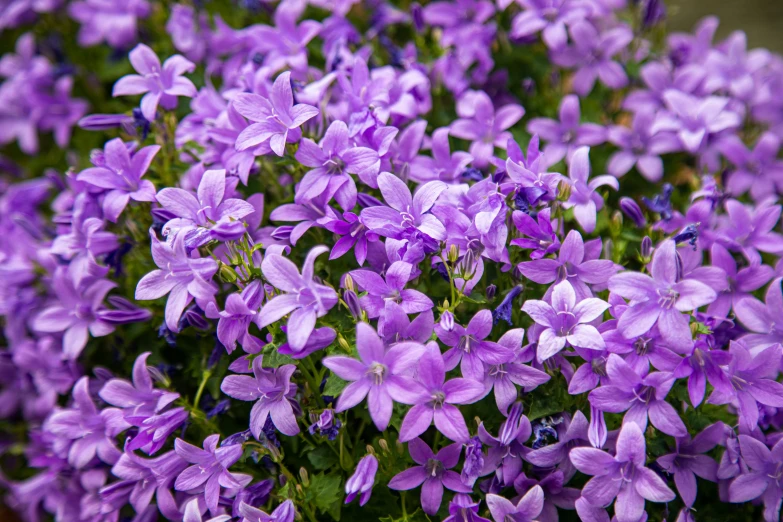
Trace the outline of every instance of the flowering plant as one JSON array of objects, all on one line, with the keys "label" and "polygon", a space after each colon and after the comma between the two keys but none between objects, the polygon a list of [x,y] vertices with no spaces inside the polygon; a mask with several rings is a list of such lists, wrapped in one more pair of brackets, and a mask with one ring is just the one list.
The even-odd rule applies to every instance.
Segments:
[{"label": "flowering plant", "polygon": [[191,522],[328,520],[549,522],[725,521],[779,521],[783,489],[783,252],[778,195],[783,192],[783,58],[762,49],[748,50],[743,32],[714,43],[717,20],[708,17],[691,34],[665,34],[665,6],[658,0],[461,0],[420,3],[347,0],[303,0],[175,3],[150,0],[6,0],[0,8],[3,48],[0,90],[0,277],[0,483],[6,504],[24,521],[100,522],[169,520]]}]

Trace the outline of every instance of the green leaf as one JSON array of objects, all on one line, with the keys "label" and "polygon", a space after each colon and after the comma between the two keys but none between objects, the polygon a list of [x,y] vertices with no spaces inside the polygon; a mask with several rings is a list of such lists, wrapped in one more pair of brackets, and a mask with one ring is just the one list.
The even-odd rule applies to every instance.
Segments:
[{"label": "green leaf", "polygon": [[339,395],[347,385],[348,383],[332,373],[327,379],[322,396],[323,395],[335,397]]},{"label": "green leaf", "polygon": [[266,368],[277,368],[286,364],[294,364],[295,362],[291,357],[279,353],[278,348],[275,344],[270,343],[263,349],[263,362],[262,366]]},{"label": "green leaf", "polygon": [[328,474],[321,473],[311,476],[310,484],[306,491],[305,500],[315,505],[318,510],[322,513],[328,513],[335,520],[339,521],[343,494],[341,486],[342,478],[339,474]]},{"label": "green leaf", "polygon": [[307,457],[310,461],[316,470],[325,470],[337,465],[338,459],[332,450],[327,445],[322,445],[307,453]]}]

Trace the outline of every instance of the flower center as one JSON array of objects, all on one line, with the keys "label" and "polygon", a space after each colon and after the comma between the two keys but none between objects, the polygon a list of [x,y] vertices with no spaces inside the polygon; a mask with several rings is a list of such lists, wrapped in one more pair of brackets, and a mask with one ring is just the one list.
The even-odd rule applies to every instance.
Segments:
[{"label": "flower center", "polygon": [[660,289],[657,291],[658,297],[658,303],[661,308],[667,309],[671,309],[677,301],[679,294],[671,288],[666,289]]},{"label": "flower center", "polygon": [[369,368],[366,373],[372,380],[374,385],[380,385],[383,383],[385,374],[387,370],[386,366],[380,363],[373,363]]},{"label": "flower center", "polygon": [[425,467],[427,474],[431,477],[435,478],[440,476],[443,472],[443,464],[439,460],[432,458],[434,459],[429,459]]}]

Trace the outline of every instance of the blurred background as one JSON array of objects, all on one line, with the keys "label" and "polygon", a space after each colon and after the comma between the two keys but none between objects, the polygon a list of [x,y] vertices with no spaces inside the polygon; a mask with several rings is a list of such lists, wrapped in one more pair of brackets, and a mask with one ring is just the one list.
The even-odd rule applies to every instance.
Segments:
[{"label": "blurred background", "polygon": [[666,0],[669,17],[669,26],[672,31],[689,31],[703,16],[714,15],[719,17],[721,23],[716,38],[723,39],[733,31],[741,29],[747,32],[748,48],[763,47],[783,54],[783,0]]}]

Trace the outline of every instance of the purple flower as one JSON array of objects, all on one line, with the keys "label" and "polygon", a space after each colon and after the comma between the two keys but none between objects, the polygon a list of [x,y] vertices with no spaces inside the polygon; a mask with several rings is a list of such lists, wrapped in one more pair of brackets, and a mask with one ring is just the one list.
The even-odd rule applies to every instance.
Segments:
[{"label": "purple flower", "polygon": [[378,460],[374,455],[368,454],[359,461],[353,474],[347,481],[345,485],[345,490],[346,494],[345,503],[347,504],[353,501],[356,496],[360,494],[360,506],[364,506],[369,501],[375,481],[375,476],[378,469]]},{"label": "purple flower", "polygon": [[469,151],[473,159],[473,164],[477,167],[486,166],[494,154],[494,147],[505,149],[511,134],[507,130],[519,121],[525,115],[525,110],[521,105],[515,104],[504,105],[496,111],[489,96],[484,91],[469,91],[464,93],[457,103],[457,112],[460,117],[450,125],[449,130],[450,134],[458,138],[472,141]]},{"label": "purple flower", "polygon": [[557,467],[563,473],[565,481],[569,481],[576,471],[568,457],[570,450],[576,447],[589,445],[588,434],[589,424],[587,419],[581,411],[576,411],[571,421],[567,420],[559,427],[557,441],[541,448],[532,450],[525,455],[525,460],[538,467],[546,469]]},{"label": "purple flower", "polygon": [[332,356],[324,359],[323,364],[341,378],[351,382],[342,392],[338,400],[336,411],[340,412],[354,407],[367,396],[370,414],[377,428],[382,431],[386,429],[390,420],[394,401],[413,405],[425,391],[421,385],[403,375],[414,366],[425,351],[425,347],[419,343],[413,342],[396,343],[387,349],[378,334],[367,323],[359,322],[356,328],[356,345],[360,360],[344,356]]},{"label": "purple flower", "polygon": [[[774,275],[772,268],[766,265],[751,265],[738,270],[736,261],[722,244],[714,243],[711,248],[711,258],[712,266],[722,269],[727,274],[729,285],[728,289],[720,292],[715,300],[707,307],[707,314],[714,317],[727,317],[732,308],[744,325],[743,317],[748,318],[751,323],[763,321],[764,314],[760,315],[758,307],[754,308],[755,304],[760,302],[751,297],[751,293],[759,289],[769,281]],[[753,309],[752,313],[747,313],[748,309]],[[774,289],[774,284],[770,286],[770,290]],[[746,303],[744,299],[749,299]]]},{"label": "purple flower", "polygon": [[676,133],[685,149],[691,153],[699,152],[709,136],[731,128],[738,127],[741,123],[740,115],[728,109],[729,99],[715,96],[701,98],[673,89],[664,92],[663,97],[668,111],[659,112],[655,122],[651,129],[651,133],[655,134],[661,131],[671,131]]},{"label": "purple flower", "polygon": [[285,2],[278,5],[274,13],[274,26],[254,25],[249,35],[252,39],[254,48],[264,53],[264,66],[272,71],[287,67],[304,74],[307,70],[308,58],[307,46],[310,41],[320,33],[322,27],[321,23],[311,20],[306,20],[297,25],[297,19],[302,15],[307,4],[300,2]]},{"label": "purple flower", "polygon": [[594,86],[596,79],[600,79],[603,84],[612,89],[619,89],[626,86],[629,80],[623,68],[613,57],[628,46],[633,39],[633,34],[627,26],[621,25],[604,31],[600,34],[590,21],[581,20],[569,27],[573,45],[553,53],[552,60],[555,64],[565,67],[577,69],[572,81],[574,92],[583,97],[590,93]]},{"label": "purple flower", "polygon": [[498,341],[499,345],[509,349],[514,355],[510,361],[503,363],[488,366],[484,383],[486,395],[493,387],[497,407],[501,413],[506,414],[509,407],[517,398],[518,393],[515,385],[522,386],[525,392],[531,391],[540,385],[550,380],[550,376],[544,372],[521,363],[519,353],[520,352],[524,335],[524,329],[512,329],[504,333]]},{"label": "purple flower", "polygon": [[772,204],[769,199],[751,208],[736,200],[732,199],[725,202],[725,208],[731,225],[723,230],[723,237],[719,237],[718,241],[731,250],[740,251],[751,264],[761,265],[761,256],[759,252],[765,252],[779,255],[783,254],[783,235],[773,231],[781,216],[781,206]]},{"label": "purple flower", "polygon": [[675,437],[684,437],[687,433],[687,429],[674,408],[665,399],[674,384],[675,378],[673,374],[666,372],[654,372],[644,377],[640,377],[629,364],[616,354],[610,354],[605,368],[610,382],[590,392],[589,396],[590,404],[602,411],[615,413],[626,412],[623,421],[623,426],[634,422],[642,429],[646,429],[648,418],[652,424],[662,432]]},{"label": "purple flower", "polygon": [[402,341],[415,341],[423,344],[430,340],[433,332],[434,324],[434,317],[431,309],[421,313],[412,321],[402,307],[393,301],[388,301],[378,321],[378,333],[383,338],[385,343],[390,344]]},{"label": "purple flower", "polygon": [[442,241],[446,239],[447,235],[445,227],[434,215],[429,212],[442,192],[448,188],[446,184],[440,181],[432,181],[420,186],[413,197],[407,185],[399,178],[388,172],[382,172],[378,177],[378,185],[385,201],[390,206],[374,206],[363,209],[361,213],[361,220],[369,229],[381,235],[396,239],[401,239],[413,229],[418,231],[435,240]]},{"label": "purple flower", "polygon": [[783,495],[783,484],[781,484],[780,469],[783,464],[783,440],[779,440],[770,450],[764,443],[748,435],[739,435],[740,452],[745,463],[749,469],[733,480],[729,486],[729,502],[744,503],[761,497],[764,504],[764,519],[768,522],[779,520],[780,514],[781,499]]},{"label": "purple flower", "polygon": [[114,438],[130,426],[123,420],[122,410],[114,408],[97,409],[89,392],[89,378],[85,376],[78,380],[73,389],[73,406],[69,408],[56,408],[44,423],[44,429],[62,441],[63,450],[67,449],[68,463],[76,469],[84,468],[96,457],[108,464],[114,464],[122,453],[115,447]]},{"label": "purple flower", "polygon": [[611,155],[606,170],[615,177],[621,177],[635,166],[645,179],[651,182],[657,182],[662,179],[664,171],[663,162],[659,155],[676,151],[680,148],[679,141],[674,134],[667,132],[652,133],[652,127],[656,114],[648,108],[637,112],[634,116],[630,129],[623,126],[613,126],[608,129],[608,140],[621,149]]},{"label": "purple flower", "polygon": [[128,486],[132,483],[132,488],[128,501],[137,513],[143,513],[150,505],[153,495],[156,496],[157,509],[168,518],[180,517],[176,502],[170,490],[175,479],[188,465],[174,450],[153,459],[144,459],[131,452],[126,450],[112,468],[112,474],[122,480],[118,483],[111,484],[100,491],[102,498],[111,495],[113,491],[121,485]]},{"label": "purple flower", "polygon": [[144,352],[135,359],[132,375],[133,381],[132,383],[124,379],[115,378],[111,379],[104,384],[99,393],[100,398],[109,404],[123,409],[124,419],[131,424],[138,425],[154,415],[159,413],[179,397],[178,393],[155,389],[146,363],[151,352]]},{"label": "purple flower", "polygon": [[573,510],[575,507],[575,501],[580,497],[581,491],[575,488],[564,487],[564,483],[568,480],[561,470],[555,470],[546,475],[539,481],[535,479],[529,478],[523,473],[514,481],[514,487],[518,494],[528,494],[534,487],[539,487],[543,490],[544,500],[543,507],[539,516],[538,520],[542,522],[555,522],[559,520],[558,509]]},{"label": "purple flower", "polygon": [[563,98],[559,108],[559,115],[560,121],[546,118],[533,118],[526,127],[529,133],[539,135],[541,139],[548,142],[544,149],[544,162],[548,166],[559,162],[566,156],[570,157],[578,147],[599,145],[606,140],[606,130],[602,125],[588,123],[580,124],[581,115],[579,98],[575,95],[568,95]]},{"label": "purple flower", "polygon": [[236,150],[241,151],[254,147],[268,141],[271,148],[278,156],[283,156],[286,142],[290,141],[296,143],[301,137],[300,126],[320,113],[318,109],[306,104],[300,104],[294,105],[293,93],[291,85],[290,72],[286,71],[277,77],[268,98],[252,93],[241,93],[236,96],[233,101],[234,106],[239,113],[253,123],[241,132],[236,141]]},{"label": "purple flower", "polygon": [[551,218],[551,211],[548,207],[538,212],[535,219],[528,214],[520,211],[513,211],[512,216],[515,227],[528,238],[518,238],[510,240],[510,244],[524,249],[533,249],[529,256],[533,260],[537,260],[557,251],[560,247],[560,242],[554,230]]},{"label": "purple flower", "polygon": [[[590,243],[588,252],[580,233],[571,229],[561,245],[557,259],[540,259],[519,263],[518,268],[521,274],[536,283],[543,284],[566,281],[570,283],[576,295],[580,300],[589,298],[593,295],[588,284],[605,284],[619,269],[612,261],[592,258],[595,244]],[[551,290],[547,290],[545,298],[551,296]]]},{"label": "purple flower", "polygon": [[213,319],[218,317],[217,335],[220,342],[225,347],[229,354],[236,348],[237,340],[247,353],[258,353],[262,347],[262,341],[249,333],[248,329],[251,323],[258,323],[258,312],[264,297],[264,290],[260,280],[254,280],[243,289],[241,293],[233,293],[227,296],[224,311],[218,312],[216,307],[208,305],[206,312],[207,316]]},{"label": "purple flower", "polygon": [[616,452],[614,456],[594,448],[573,448],[569,455],[576,468],[583,473],[593,476],[582,489],[582,498],[595,507],[607,507],[616,497],[615,514],[618,522],[638,522],[644,515],[645,500],[656,502],[667,502],[675,499],[676,495],[655,472],[645,467],[646,455],[646,446],[643,432],[635,422],[629,422],[622,426],[616,445]]},{"label": "purple flower", "polygon": [[538,337],[537,360],[541,363],[560,352],[567,343],[574,347],[598,350],[605,348],[605,343],[597,329],[589,323],[601,317],[604,312],[609,308],[609,304],[599,298],[588,298],[577,302],[574,290],[569,282],[563,281],[555,286],[551,296],[552,304],[538,300],[527,300],[521,309],[543,328]]},{"label": "purple flower", "polygon": [[783,320],[783,292],[781,288],[781,278],[776,278],[768,287],[765,298],[766,304],[749,295],[735,304],[734,311],[740,322],[752,333],[742,336],[742,341],[750,348],[758,350],[783,342]]},{"label": "purple flower", "polygon": [[721,387],[714,390],[708,401],[712,404],[721,404],[732,403],[738,405],[740,426],[749,432],[756,429],[759,419],[759,409],[758,404],[779,408],[783,407],[783,385],[775,380],[779,371],[782,347],[778,344],[771,346],[753,354],[739,341],[731,341],[729,348],[732,358],[725,375],[730,383],[730,389],[726,390]]},{"label": "purple flower", "polygon": [[246,401],[256,401],[252,409],[250,417],[250,429],[256,439],[260,439],[260,434],[269,416],[276,428],[286,435],[293,436],[299,433],[295,412],[293,405],[297,387],[289,381],[296,370],[296,366],[290,364],[281,366],[276,369],[262,367],[262,356],[256,356],[252,363],[253,377],[242,375],[230,375],[225,377],[221,385],[221,390],[229,396],[236,399]]},{"label": "purple flower", "polygon": [[726,189],[732,196],[738,197],[749,191],[754,200],[759,202],[765,199],[772,193],[777,192],[783,179],[783,162],[778,159],[778,154],[781,144],[779,138],[770,132],[766,132],[759,137],[753,149],[749,150],[737,135],[728,136],[719,142],[717,146],[723,155],[736,167],[729,172],[726,184]]},{"label": "purple flower", "polygon": [[455,443],[443,448],[435,455],[428,445],[419,438],[415,438],[408,443],[408,448],[412,459],[419,465],[408,469],[394,476],[389,483],[388,487],[395,490],[409,490],[422,485],[420,501],[424,512],[430,515],[435,515],[441,505],[444,487],[452,491],[460,493],[470,493],[472,489],[461,482],[459,474],[451,470],[458,462],[462,447],[461,443]]},{"label": "purple flower", "polygon": [[324,246],[317,246],[310,250],[304,262],[301,276],[294,262],[278,254],[267,255],[261,266],[264,276],[269,283],[285,293],[276,296],[269,300],[259,314],[257,324],[261,329],[279,320],[284,316],[291,313],[287,323],[288,343],[294,351],[300,351],[305,345],[315,327],[316,319],[325,315],[338,302],[338,296],[333,289],[314,280],[314,264],[317,257],[329,249]]},{"label": "purple flower", "polygon": [[550,50],[559,50],[566,45],[568,39],[566,28],[583,19],[587,16],[587,8],[572,0],[520,0],[519,2],[525,9],[513,19],[510,34],[511,38],[528,38],[541,31],[543,41]]},{"label": "purple flower", "polygon": [[[165,235],[187,235],[187,246],[191,248],[200,246],[211,238],[224,239],[223,234],[228,234],[232,240],[245,233],[245,226],[238,221],[256,211],[253,205],[243,200],[235,198],[225,199],[226,185],[226,173],[224,169],[208,170],[203,173],[195,196],[189,191],[179,188],[168,187],[160,190],[156,197],[159,203],[176,217],[166,223],[163,230]],[[197,227],[209,228],[211,233],[202,235],[200,230],[193,230]],[[235,233],[234,228],[238,229]]]},{"label": "purple flower", "polygon": [[175,489],[179,491],[189,491],[196,490],[199,494],[203,492],[203,497],[210,512],[214,514],[217,510],[221,486],[226,488],[239,489],[251,482],[251,477],[247,475],[232,473],[228,471],[229,467],[239,460],[242,455],[242,445],[237,445],[218,447],[220,435],[216,434],[208,437],[203,441],[203,450],[178,438],[175,441],[175,452],[183,459],[192,464],[178,475],[175,482]]},{"label": "purple flower", "polygon": [[676,452],[659,457],[656,462],[666,471],[674,475],[674,481],[680,496],[687,507],[692,507],[696,499],[697,489],[696,476],[712,482],[717,482],[717,475],[718,463],[712,458],[704,454],[723,442],[726,437],[726,430],[731,429],[720,421],[709,426],[693,438],[688,435],[676,439]]},{"label": "purple flower", "polygon": [[412,264],[402,261],[396,261],[386,270],[385,279],[371,270],[356,270],[349,273],[360,288],[364,289],[368,293],[358,299],[361,305],[371,319],[377,317],[383,312],[387,302],[393,302],[399,305],[406,314],[418,313],[431,310],[433,303],[425,294],[413,289],[405,289],[405,286],[411,277],[411,273],[414,268]]},{"label": "purple flower", "polygon": [[196,96],[197,92],[195,85],[187,78],[181,76],[187,72],[192,72],[195,68],[194,64],[180,55],[173,55],[165,61],[162,66],[156,54],[147,45],[139,44],[128,54],[131,63],[138,74],[127,75],[119,79],[113,87],[113,97],[144,94],[140,105],[143,116],[149,121],[154,121],[158,105],[170,110],[176,107],[177,97],[182,96],[190,98]]},{"label": "purple flower", "polygon": [[61,268],[55,272],[51,285],[57,299],[35,316],[31,325],[36,331],[46,333],[63,332],[63,349],[65,357],[69,359],[76,359],[84,348],[90,335],[94,337],[102,337],[114,331],[114,326],[103,316],[111,311],[104,307],[103,302],[107,293],[117,286],[116,283],[103,279],[76,285],[66,269]]},{"label": "purple flower", "polygon": [[478,515],[480,502],[474,502],[467,494],[457,493],[450,503],[448,508],[450,516],[443,519],[443,522],[490,522],[489,520]]},{"label": "purple flower", "polygon": [[295,155],[297,161],[303,165],[314,169],[307,173],[297,187],[294,203],[303,204],[323,195],[323,201],[328,202],[334,197],[345,211],[352,210],[356,203],[357,192],[355,183],[351,174],[362,176],[376,176],[380,167],[380,160],[376,151],[369,148],[352,146],[349,142],[348,128],[343,121],[335,121],[328,128],[319,145],[308,139],[302,139]]},{"label": "purple flower", "polygon": [[458,181],[462,173],[473,160],[472,154],[464,151],[459,151],[451,152],[448,139],[450,132],[449,128],[443,128],[435,129],[432,134],[431,142],[432,162],[423,156],[419,158],[420,167],[428,173],[422,181],[427,181],[435,179],[449,183]]},{"label": "purple flower", "polygon": [[93,46],[105,40],[110,46],[121,49],[126,48],[137,39],[137,18],[146,18],[151,13],[151,6],[147,0],[130,0],[123,2],[107,2],[100,0],[82,0],[73,2],[68,5],[68,11],[71,17],[82,24],[79,31],[78,38],[79,44],[83,46]]},{"label": "purple flower", "polygon": [[260,509],[253,507],[246,503],[242,502],[239,507],[239,514],[243,517],[241,522],[294,522],[296,514],[294,503],[290,500],[285,500],[269,515]]},{"label": "purple flower", "polygon": [[527,417],[522,414],[522,402],[515,402],[509,411],[507,419],[501,425],[497,437],[492,436],[485,428],[483,422],[479,426],[478,435],[482,443],[490,448],[485,459],[484,474],[495,472],[497,478],[502,486],[510,486],[522,470],[523,458],[530,450],[523,445],[530,437],[532,433],[532,427]]},{"label": "purple flower", "polygon": [[145,275],[138,283],[135,294],[136,300],[153,300],[169,294],[166,306],[165,317],[167,327],[173,332],[179,332],[178,322],[185,308],[195,297],[197,301],[205,302],[211,299],[217,290],[211,279],[218,269],[217,264],[213,258],[198,258],[196,249],[189,257],[185,250],[184,233],[175,237],[172,245],[159,241],[151,228],[152,253],[153,259],[159,268]]},{"label": "purple flower", "polygon": [[444,330],[439,324],[434,327],[438,338],[445,344],[451,347],[443,356],[446,371],[452,371],[459,363],[463,377],[477,381],[483,382],[485,375],[485,365],[497,365],[512,361],[513,353],[509,348],[485,339],[490,335],[493,324],[492,314],[490,310],[481,310],[475,314],[468,324],[467,328],[457,324],[451,331]]},{"label": "purple flower", "polygon": [[484,394],[484,384],[468,379],[457,378],[446,381],[446,371],[442,355],[436,347],[426,351],[419,361],[417,377],[426,392],[416,400],[415,404],[408,412],[403,420],[400,430],[400,441],[407,442],[425,432],[434,421],[436,428],[448,438],[457,442],[466,442],[470,436],[462,414],[456,405],[473,403]]},{"label": "purple flower", "polygon": [[[508,158],[505,163],[506,173],[513,183],[515,195],[515,206],[519,210],[529,214],[529,207],[541,200],[547,200],[556,198],[557,183],[566,179],[561,173],[545,172],[544,158],[539,149],[539,135],[534,135],[529,142],[527,150],[527,159],[523,154],[517,143],[513,139],[509,140],[507,147]],[[504,184],[503,191],[508,190]]]},{"label": "purple flower", "polygon": [[511,520],[515,522],[533,522],[537,521],[544,507],[544,493],[542,487],[537,485],[529,490],[516,504],[505,498],[499,495],[491,494],[487,494],[486,501],[493,518],[497,522],[505,522]]},{"label": "purple flower", "polygon": [[375,232],[370,232],[362,222],[359,216],[352,212],[344,212],[341,220],[336,218],[328,217],[320,218],[319,224],[328,230],[343,237],[336,241],[330,253],[330,260],[336,259],[353,249],[356,260],[360,266],[364,264],[368,254],[368,243],[378,241],[378,236]]},{"label": "purple flower", "polygon": [[157,144],[142,148],[131,155],[129,148],[120,138],[116,138],[106,143],[103,154],[99,156],[100,162],[93,157],[94,167],[85,169],[77,175],[77,179],[105,190],[102,206],[105,218],[115,223],[130,199],[146,202],[155,202],[155,188],[151,181],[141,179],[149,168],[155,156],[161,148]]},{"label": "purple flower", "polygon": [[710,303],[715,300],[716,294],[714,290],[698,280],[678,278],[678,262],[675,241],[666,239],[654,252],[650,272],[652,277],[636,272],[625,272],[612,276],[609,281],[609,288],[612,292],[630,300],[631,304],[623,313],[618,323],[618,330],[628,339],[646,334],[656,324],[664,340],[674,347],[690,346],[691,334],[687,317],[681,312],[689,311]]},{"label": "purple flower", "polygon": [[590,173],[589,147],[581,147],[572,154],[569,166],[569,175],[571,182],[571,193],[568,201],[563,204],[564,208],[573,208],[574,217],[586,233],[592,233],[596,225],[596,211],[601,210],[604,203],[603,198],[595,190],[601,186],[608,185],[618,191],[619,184],[616,178],[608,175],[598,176],[588,181]]}]

